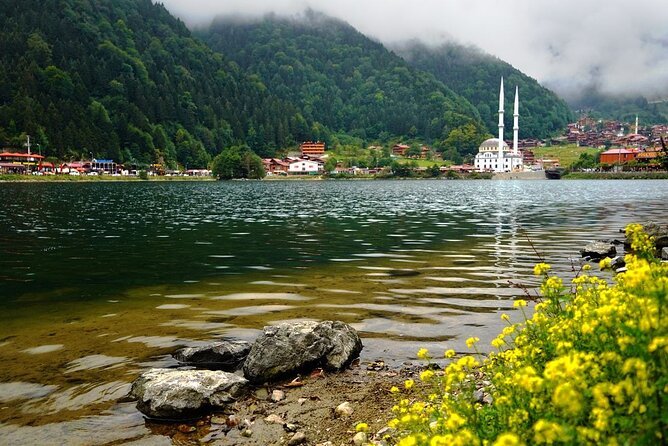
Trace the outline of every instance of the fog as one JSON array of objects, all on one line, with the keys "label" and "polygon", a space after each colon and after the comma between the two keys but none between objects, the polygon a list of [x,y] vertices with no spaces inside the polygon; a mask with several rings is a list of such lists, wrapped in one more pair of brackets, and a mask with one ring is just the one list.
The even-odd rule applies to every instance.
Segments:
[{"label": "fog", "polygon": [[640,94],[649,98],[668,97],[668,6],[664,0],[638,0],[634,2],[623,2],[616,0],[543,0],[539,1],[517,0],[417,0],[355,0],[320,1],[312,0],[161,0],[166,8],[192,26],[206,26],[218,15],[256,17],[272,11],[280,15],[296,16],[308,8],[345,20],[365,34],[383,42],[392,43],[416,38],[430,44],[437,44],[447,40],[473,45],[504,60],[567,98],[575,97],[583,87],[596,86],[603,94]]}]

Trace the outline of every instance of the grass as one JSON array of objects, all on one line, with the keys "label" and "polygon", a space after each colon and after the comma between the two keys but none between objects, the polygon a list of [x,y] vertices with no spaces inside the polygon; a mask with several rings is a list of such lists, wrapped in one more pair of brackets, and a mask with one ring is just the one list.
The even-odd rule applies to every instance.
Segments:
[{"label": "grass", "polygon": [[593,155],[597,154],[601,149],[591,147],[581,147],[571,144],[572,145],[540,147],[531,149],[537,159],[543,158],[548,159],[559,159],[561,167],[568,167],[576,161],[577,161],[581,153],[587,153]]}]

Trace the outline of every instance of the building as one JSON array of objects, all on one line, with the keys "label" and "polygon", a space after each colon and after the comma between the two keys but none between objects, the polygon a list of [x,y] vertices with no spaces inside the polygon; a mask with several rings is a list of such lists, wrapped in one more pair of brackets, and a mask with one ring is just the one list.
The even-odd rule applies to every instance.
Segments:
[{"label": "building", "polygon": [[282,175],[287,174],[289,167],[289,162],[274,158],[270,158],[266,159],[262,159],[265,171],[267,175]]},{"label": "building", "polygon": [[2,167],[2,171],[8,173],[28,173],[37,170],[40,162],[45,158],[41,155],[27,153],[9,152],[5,151],[5,152],[0,153],[0,163]]},{"label": "building", "polygon": [[523,159],[518,147],[519,121],[519,102],[518,89],[516,86],[514,106],[513,145],[512,150],[504,140],[504,96],[503,77],[501,81],[499,99],[499,137],[487,139],[480,145],[478,153],[475,158],[474,163],[476,170],[480,171],[509,172],[523,168]]},{"label": "building", "polygon": [[300,146],[301,154],[302,156],[309,155],[309,156],[314,155],[320,155],[324,154],[325,150],[325,142],[303,142]]},{"label": "building", "polygon": [[621,148],[614,148],[601,153],[600,158],[600,164],[623,164],[636,159],[638,151]]},{"label": "building", "polygon": [[395,144],[392,148],[392,153],[395,155],[400,156],[404,156],[406,152],[406,151],[411,147],[405,144],[397,143],[399,144]]},{"label": "building", "polygon": [[295,174],[314,175],[320,173],[323,169],[322,164],[311,160],[300,159],[300,160],[291,161],[289,164],[288,171],[289,174]]}]

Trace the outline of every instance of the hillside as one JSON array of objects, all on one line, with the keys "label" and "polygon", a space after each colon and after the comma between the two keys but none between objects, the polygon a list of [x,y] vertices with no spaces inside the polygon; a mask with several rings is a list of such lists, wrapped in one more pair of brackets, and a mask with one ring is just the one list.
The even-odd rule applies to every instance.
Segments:
[{"label": "hillside", "polygon": [[310,124],[299,115],[296,108],[268,93],[258,78],[251,77],[193,37],[184,24],[169,14],[164,7],[149,0],[6,0],[0,3],[0,104],[0,145],[18,145],[27,132],[43,153],[64,159],[94,156],[111,158],[124,162],[149,163],[159,161],[191,167],[205,167],[213,154],[235,142],[248,142],[259,154],[272,154],[275,148],[310,136]]},{"label": "hillside", "polygon": [[469,100],[477,109],[489,132],[495,134],[498,128],[498,95],[500,78],[504,76],[506,85],[505,124],[506,128],[512,128],[513,99],[515,86],[519,86],[520,102],[520,138],[545,138],[563,130],[575,118],[566,103],[549,90],[541,86],[538,82],[506,63],[475,48],[449,43],[436,47],[430,47],[417,42],[411,42],[392,48],[413,66],[431,73],[455,92]]},{"label": "hillside", "polygon": [[594,86],[582,92],[578,97],[571,100],[570,103],[573,108],[587,114],[595,119],[614,120],[622,122],[634,122],[637,114],[641,125],[646,125],[663,124],[668,122],[668,101],[656,102],[650,102],[645,98],[641,96],[612,96],[601,93]]},{"label": "hillside", "polygon": [[289,19],[272,16],[246,22],[230,19],[219,19],[209,28],[196,33],[215,50],[224,54],[245,70],[257,75],[272,93],[297,105],[306,120],[319,123],[323,127],[322,137],[326,139],[327,130],[346,133],[366,141],[377,140],[385,142],[394,137],[417,138],[442,148],[455,147],[453,138],[457,138],[457,148],[464,153],[473,153],[486,132],[477,111],[467,100],[453,92],[429,74],[413,68],[382,45],[366,37],[347,24],[308,10],[300,19]]}]

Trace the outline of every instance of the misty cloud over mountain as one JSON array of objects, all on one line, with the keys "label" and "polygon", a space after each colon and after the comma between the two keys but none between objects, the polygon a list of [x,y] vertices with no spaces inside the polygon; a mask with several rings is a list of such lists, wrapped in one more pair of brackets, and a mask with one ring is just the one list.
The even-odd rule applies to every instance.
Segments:
[{"label": "misty cloud over mountain", "polygon": [[452,40],[467,45],[474,45],[504,60],[548,86],[567,99],[573,100],[585,89],[595,88],[602,93],[614,95],[642,95],[649,98],[668,97],[668,8],[663,0],[638,0],[632,3],[604,0],[575,1],[571,0],[528,2],[520,0],[497,1],[481,0],[458,0],[446,2],[431,0],[412,2],[405,0],[369,0],[362,2],[343,0],[332,2],[309,0],[161,0],[165,6],[191,26],[208,26],[216,15],[234,15],[240,17],[254,17],[272,12],[282,15],[297,15],[309,8],[345,20],[363,33],[389,44],[416,38],[433,45]]}]

